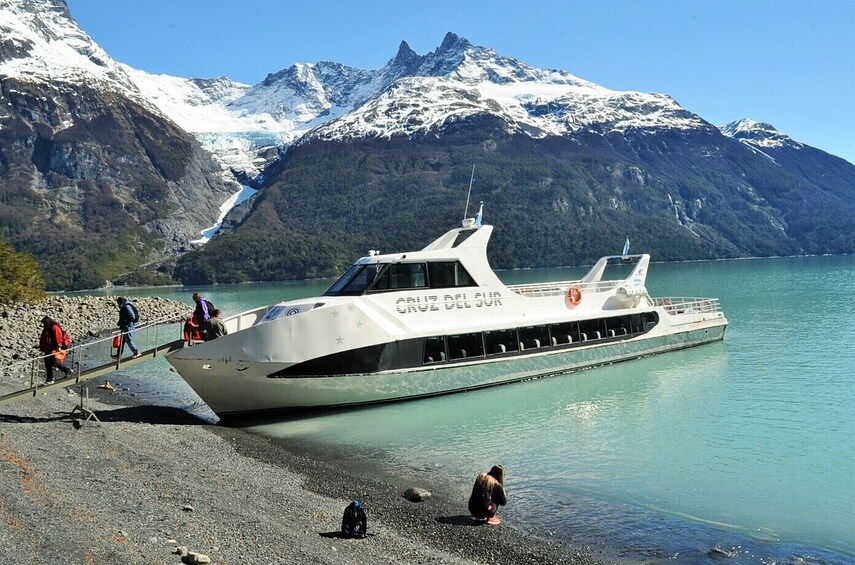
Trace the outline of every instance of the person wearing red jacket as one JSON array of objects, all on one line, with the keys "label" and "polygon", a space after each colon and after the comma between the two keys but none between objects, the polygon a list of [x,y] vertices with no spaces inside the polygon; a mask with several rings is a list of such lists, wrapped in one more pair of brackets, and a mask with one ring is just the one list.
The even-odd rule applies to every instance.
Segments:
[{"label": "person wearing red jacket", "polygon": [[[45,316],[42,320],[43,329],[39,341],[39,348],[41,352],[45,354],[44,358],[44,362],[46,374],[46,384],[54,383],[53,372],[54,366],[64,373],[64,376],[68,376],[71,371],[69,367],[62,363],[65,357],[63,342],[63,331],[60,325],[50,317]],[[61,361],[58,357],[62,357]]]}]

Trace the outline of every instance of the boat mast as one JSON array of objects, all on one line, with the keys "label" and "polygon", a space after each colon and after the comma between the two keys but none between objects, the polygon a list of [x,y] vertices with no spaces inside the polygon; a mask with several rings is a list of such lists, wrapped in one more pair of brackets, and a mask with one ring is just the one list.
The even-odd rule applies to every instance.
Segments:
[{"label": "boat mast", "polygon": [[475,164],[473,164],[470,181],[467,197],[463,220],[466,220],[468,216],[468,208],[470,200],[472,185],[473,185],[474,177]]}]

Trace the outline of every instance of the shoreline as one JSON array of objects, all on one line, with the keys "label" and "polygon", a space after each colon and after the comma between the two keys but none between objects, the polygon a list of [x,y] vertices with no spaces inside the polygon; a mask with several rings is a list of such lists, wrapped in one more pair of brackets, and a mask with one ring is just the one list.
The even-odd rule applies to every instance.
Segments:
[{"label": "shoreline", "polygon": [[[73,390],[56,391],[0,408],[0,469],[8,486],[0,501],[0,550],[11,563],[93,562],[180,563],[172,549],[180,546],[209,555],[214,563],[268,562],[275,563],[374,563],[379,562],[462,563],[570,563],[589,564],[612,562],[601,555],[532,536],[506,523],[496,528],[471,527],[465,500],[458,500],[456,485],[416,484],[378,472],[372,476],[311,455],[290,450],[268,438],[239,428],[210,424],[179,408],[132,404],[127,398],[104,397],[98,388],[89,404],[102,423],[90,421],[76,430],[68,413],[79,403]],[[356,497],[364,499],[368,512],[370,537],[361,541],[337,537],[343,508]],[[426,502],[412,503],[401,497],[405,486],[418,486],[434,492]]]}]

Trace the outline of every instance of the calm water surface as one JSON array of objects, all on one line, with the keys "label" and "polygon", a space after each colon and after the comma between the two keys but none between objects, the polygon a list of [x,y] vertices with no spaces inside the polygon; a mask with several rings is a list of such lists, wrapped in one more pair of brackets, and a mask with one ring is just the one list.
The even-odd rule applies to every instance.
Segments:
[{"label": "calm water surface", "polygon": [[[504,512],[507,522],[596,547],[606,540],[624,559],[651,562],[703,563],[725,558],[727,563],[855,563],[855,294],[855,257],[816,257],[652,265],[648,285],[652,295],[719,297],[730,324],[725,342],[566,375],[473,392],[362,409],[324,413],[256,425],[250,429],[288,443],[344,452],[366,463],[380,462],[390,473],[417,479],[428,473],[458,486],[463,497],[476,473],[497,462],[506,466],[510,505]],[[322,293],[330,280],[292,284],[234,285],[201,289],[227,314],[286,298]],[[175,402],[204,415],[206,410],[198,399],[161,361],[131,371],[128,377],[140,394],[162,402]],[[507,283],[576,278],[581,270],[553,269],[501,273]],[[195,288],[138,292],[185,299]],[[151,385],[152,371],[163,377]]]}]

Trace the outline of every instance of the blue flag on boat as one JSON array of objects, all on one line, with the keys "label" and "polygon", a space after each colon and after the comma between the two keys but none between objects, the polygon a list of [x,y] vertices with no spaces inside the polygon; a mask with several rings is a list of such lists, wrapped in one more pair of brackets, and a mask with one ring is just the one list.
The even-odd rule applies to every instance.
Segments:
[{"label": "blue flag on boat", "polygon": [[626,256],[628,253],[630,246],[630,242],[627,236],[625,243],[624,244],[622,255]]},{"label": "blue flag on boat", "polygon": [[481,200],[479,210],[476,216],[475,220],[475,224],[477,227],[481,227],[482,223],[483,203]]}]

